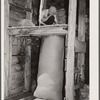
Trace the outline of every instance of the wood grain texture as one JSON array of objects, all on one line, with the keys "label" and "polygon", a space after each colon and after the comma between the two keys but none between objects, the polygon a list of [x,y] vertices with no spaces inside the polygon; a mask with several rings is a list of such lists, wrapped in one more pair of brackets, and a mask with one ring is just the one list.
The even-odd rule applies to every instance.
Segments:
[{"label": "wood grain texture", "polygon": [[26,54],[25,52],[26,56],[25,54],[25,62],[24,75],[24,80],[25,78],[24,83],[25,83],[24,86],[26,91],[29,91],[31,86],[30,87],[31,83],[31,47],[30,42],[31,44],[31,39],[27,39],[27,42],[25,50]]},{"label": "wood grain texture", "polygon": [[9,26],[18,26],[18,24],[21,20],[26,18],[26,12],[22,9],[18,7],[17,7],[14,5],[10,4],[9,13],[10,13],[9,16]]},{"label": "wood grain texture", "polygon": [[[86,28],[85,25],[85,21],[86,7],[86,1],[84,0],[79,0],[79,12],[78,10],[79,14],[78,17],[79,15],[79,19],[78,23],[79,21],[78,26],[78,40],[84,42],[85,42],[85,32]],[[85,76],[84,78],[84,67],[83,67],[85,63],[85,54],[83,53],[79,53],[78,56],[78,65],[77,63],[79,69],[80,67],[81,70],[81,74],[80,72],[81,76],[81,80],[84,81]]]},{"label": "wood grain texture", "polygon": [[11,79],[13,80],[17,79],[15,80],[19,79],[23,79],[24,77],[24,71],[20,71],[18,72],[12,72],[12,76]]},{"label": "wood grain texture", "polygon": [[34,36],[41,36],[54,35],[66,35],[67,34],[67,30],[63,29],[63,28],[67,26],[63,25],[62,26],[60,25],[59,25],[55,26],[57,25],[54,26],[50,25],[52,26],[48,26],[44,27],[45,26],[39,27],[35,26],[31,27],[19,27],[9,28],[10,30],[9,31],[9,35],[15,35],[20,37],[21,36],[31,36],[29,35]]},{"label": "wood grain texture", "polygon": [[10,96],[23,92],[24,88],[24,86],[20,87],[18,87],[14,89],[11,89],[10,92]]},{"label": "wood grain texture", "polygon": [[10,93],[11,83],[11,79],[12,73],[11,75],[12,62],[12,37],[10,35],[9,40],[9,70],[8,68],[9,76],[9,91]]},{"label": "wood grain texture", "polygon": [[76,14],[77,4],[77,0],[69,0],[69,9],[68,24],[68,47],[67,60],[67,64],[66,68],[67,66],[66,77],[66,99],[69,100],[74,100],[74,42],[75,38],[76,24]]},{"label": "wood grain texture", "polygon": [[19,55],[21,52],[21,46],[13,46],[12,49],[12,55]]},{"label": "wood grain texture", "polygon": [[8,31],[7,32],[7,28],[9,25],[9,7],[8,0],[5,0],[4,3],[4,13],[5,11],[4,16],[4,63],[5,61],[4,66],[4,87],[5,85],[4,90],[4,96],[7,97],[9,96],[9,71],[8,73],[9,69],[9,37],[7,33]]},{"label": "wood grain texture", "polygon": [[11,85],[10,90],[13,89],[18,88],[24,86],[24,78],[19,78],[21,79],[15,79],[11,81]]}]

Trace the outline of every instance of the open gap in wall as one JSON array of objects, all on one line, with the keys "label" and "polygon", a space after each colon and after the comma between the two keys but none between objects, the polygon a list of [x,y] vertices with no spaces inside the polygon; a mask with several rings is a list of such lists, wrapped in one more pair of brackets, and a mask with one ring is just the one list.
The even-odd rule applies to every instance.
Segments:
[{"label": "open gap in wall", "polygon": [[[52,6],[56,7],[57,11],[56,17],[57,15],[58,24],[67,24],[68,22],[68,14],[69,0],[43,0],[44,2],[43,6],[43,10],[51,8],[49,7]],[[38,24],[39,18],[39,13],[40,5],[40,1],[38,0],[32,0],[32,4],[33,14],[33,23],[35,23],[35,25],[40,25]]]}]

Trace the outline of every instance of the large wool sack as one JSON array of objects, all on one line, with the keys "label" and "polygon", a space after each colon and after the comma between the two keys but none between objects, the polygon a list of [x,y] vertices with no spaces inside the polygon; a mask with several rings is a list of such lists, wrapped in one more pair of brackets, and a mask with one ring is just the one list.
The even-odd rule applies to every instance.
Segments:
[{"label": "large wool sack", "polygon": [[46,36],[48,37],[43,37],[42,40],[42,44],[40,52],[39,63],[38,76],[37,87],[34,93],[34,97],[35,96],[38,98],[42,98],[48,100],[62,100],[62,91],[63,75],[63,61],[64,45],[64,37],[60,36]]}]

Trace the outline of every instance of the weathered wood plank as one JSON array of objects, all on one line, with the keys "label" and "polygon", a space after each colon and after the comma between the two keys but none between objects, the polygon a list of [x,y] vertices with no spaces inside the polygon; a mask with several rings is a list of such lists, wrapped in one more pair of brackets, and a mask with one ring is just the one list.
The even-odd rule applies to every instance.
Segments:
[{"label": "weathered wood plank", "polygon": [[65,93],[66,97],[66,100],[74,100],[74,42],[75,38],[76,24],[76,14],[77,4],[77,0],[69,0],[69,9],[68,24],[68,46],[67,61],[67,66],[65,66],[67,70],[66,75],[66,95]]},{"label": "weathered wood plank", "polygon": [[10,95],[13,95],[23,92],[24,88],[24,86],[23,86],[21,87],[20,87],[13,89],[10,90]]},{"label": "weathered wood plank", "polygon": [[27,39],[26,42],[27,40],[26,44],[25,53],[26,51],[25,55],[26,53],[25,58],[25,62],[24,75],[24,84],[25,82],[24,86],[26,91],[29,91],[31,87],[31,39]]},{"label": "weathered wood plank", "polygon": [[13,65],[12,66],[10,72],[11,70],[11,73],[22,71],[22,67],[21,64],[15,64]]},{"label": "weathered wood plank", "polygon": [[11,79],[12,73],[11,75],[12,63],[12,38],[14,37],[10,36],[9,39],[9,70],[8,68],[9,74],[9,90],[10,92],[11,83]]},{"label": "weathered wood plank", "polygon": [[19,58],[15,56],[12,56],[12,65],[18,64],[19,62]]},{"label": "weathered wood plank", "polygon": [[21,79],[15,79],[11,81],[11,85],[10,90],[24,86],[24,78],[19,78]]},{"label": "weathered wood plank", "polygon": [[[85,29],[86,31],[85,26],[85,21],[86,7],[86,1],[84,0],[79,0],[79,12],[78,10],[79,14],[78,17],[79,15],[79,19],[78,23],[79,21],[78,26],[78,40],[83,41],[81,42],[85,42]],[[81,71],[80,75],[81,73],[81,79],[83,82],[85,78],[84,75],[84,67],[83,68],[82,65],[83,67],[85,63],[85,54],[83,53],[79,53],[78,56],[78,65],[77,63],[79,69],[81,67]]]},{"label": "weathered wood plank", "polygon": [[59,27],[63,28],[67,28],[69,26],[66,24],[57,24],[55,25],[51,25],[39,26],[29,26],[17,27],[8,27],[8,31],[9,30],[22,29],[31,29],[32,28],[34,30],[42,29],[47,28],[45,29],[54,28],[59,28]]},{"label": "weathered wood plank", "polygon": [[46,27],[48,28],[44,27],[38,28],[38,26],[36,30],[36,27],[31,28],[33,27],[31,27],[27,29],[16,29],[12,30],[14,29],[10,30],[9,31],[9,35],[23,36],[31,36],[29,35],[34,36],[41,36],[54,35],[66,35],[67,34],[67,30],[63,29],[61,25],[61,27],[49,27],[51,28]]},{"label": "weathered wood plank", "polygon": [[23,79],[24,77],[24,71],[20,71],[18,72],[12,72],[12,77],[11,78],[12,80],[17,79]]},{"label": "weathered wood plank", "polygon": [[10,10],[9,14],[10,12],[9,17],[9,22],[10,20],[9,25],[10,26],[14,26],[12,27],[18,26],[18,24],[21,20],[26,18],[26,12],[22,9],[20,9],[20,8],[10,4],[10,9],[8,10]]},{"label": "weathered wood plank", "polygon": [[[26,97],[31,96],[34,94],[30,92],[22,92],[17,94],[16,94],[6,98],[5,100],[19,100]],[[33,98],[34,100],[34,97]]]},{"label": "weathered wood plank", "polygon": [[75,39],[75,52],[81,53],[85,53],[86,51],[86,43],[84,42],[78,41],[80,40]]},{"label": "weathered wood plank", "polygon": [[11,1],[9,2],[11,6],[12,5],[16,7],[21,9],[22,10],[26,11],[31,12],[31,9],[27,7],[24,6],[26,5],[22,6]]},{"label": "weathered wood plank", "polygon": [[9,96],[9,71],[8,73],[9,69],[9,37],[7,33],[8,33],[7,28],[9,25],[9,7],[8,0],[4,0],[4,13],[5,11],[4,16],[4,96],[7,97]]},{"label": "weathered wood plank", "polygon": [[19,55],[19,54],[21,51],[21,46],[13,46],[12,49],[12,55]]}]

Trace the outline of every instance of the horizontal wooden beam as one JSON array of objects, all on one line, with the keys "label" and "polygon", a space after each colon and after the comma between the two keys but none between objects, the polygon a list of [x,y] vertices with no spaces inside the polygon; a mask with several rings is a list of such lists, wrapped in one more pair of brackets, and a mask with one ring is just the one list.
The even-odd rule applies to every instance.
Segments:
[{"label": "horizontal wooden beam", "polygon": [[17,27],[8,27],[8,30],[21,29],[31,29],[31,28],[35,30],[39,29],[50,28],[57,28],[61,27],[64,28],[68,28],[68,25],[66,24],[57,24],[55,25],[51,25],[39,26],[25,26],[19,27],[21,26]]},{"label": "horizontal wooden beam", "polygon": [[77,53],[81,52],[79,53],[85,53],[86,51],[86,43],[78,40],[79,39],[75,39],[75,52],[79,52]]},{"label": "horizontal wooden beam", "polygon": [[16,27],[8,28],[9,33],[7,34],[11,35],[24,36],[42,36],[55,35],[66,35],[67,34],[67,30],[66,30],[62,28],[67,28],[67,25],[65,24],[61,25],[54,25],[40,26],[35,26],[31,27],[33,26],[23,27]]}]

